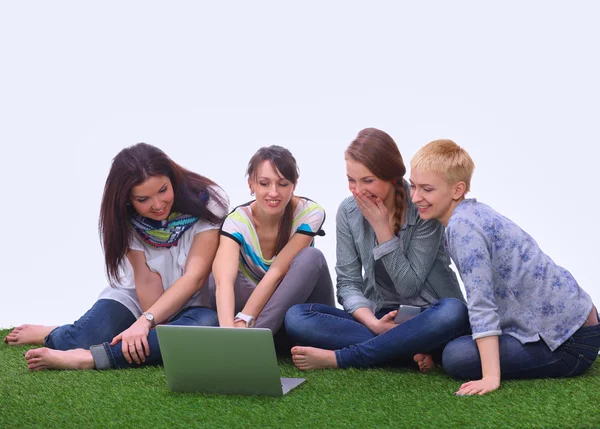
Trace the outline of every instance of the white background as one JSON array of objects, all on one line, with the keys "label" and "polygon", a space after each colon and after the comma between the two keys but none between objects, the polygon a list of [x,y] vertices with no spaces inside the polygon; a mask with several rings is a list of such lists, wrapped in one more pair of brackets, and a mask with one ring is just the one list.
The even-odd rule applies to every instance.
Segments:
[{"label": "white background", "polygon": [[598,259],[598,152],[600,84],[598,6],[596,2],[505,1],[501,2],[360,2],[346,1],[260,2],[2,2],[0,6],[0,140],[2,147],[0,328],[27,323],[60,324],[73,321],[89,308],[106,282],[96,225],[103,186],[113,156],[123,147],[143,140],[159,147],[184,166],[212,178],[224,188],[235,206],[250,199],[244,175],[247,159],[262,145],[279,144],[291,149],[300,164],[301,176],[297,193],[318,201],[327,209],[326,237],[316,239],[333,270],[335,259],[335,211],[348,193],[342,152],[362,127],[379,127],[393,136],[407,163],[419,147],[436,138],[451,138],[469,150],[477,165],[471,194],[520,224],[556,262],[568,268],[599,305]]}]

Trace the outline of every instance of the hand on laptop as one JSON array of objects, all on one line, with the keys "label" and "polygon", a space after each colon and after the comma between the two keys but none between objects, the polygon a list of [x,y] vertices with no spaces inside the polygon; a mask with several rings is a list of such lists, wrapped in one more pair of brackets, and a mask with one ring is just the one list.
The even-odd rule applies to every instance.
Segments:
[{"label": "hand on laptop", "polygon": [[247,325],[245,321],[241,320],[234,323],[234,327],[239,328],[247,328]]}]

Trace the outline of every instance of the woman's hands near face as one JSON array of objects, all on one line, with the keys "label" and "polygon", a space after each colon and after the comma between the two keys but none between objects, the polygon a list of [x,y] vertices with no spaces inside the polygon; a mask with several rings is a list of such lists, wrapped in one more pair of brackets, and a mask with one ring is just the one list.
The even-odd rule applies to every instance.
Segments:
[{"label": "woman's hands near face", "polygon": [[389,224],[389,212],[383,201],[378,197],[372,198],[366,195],[366,191],[360,192],[352,189],[352,193],[357,204],[363,215],[375,230],[376,226],[387,225]]},{"label": "woman's hands near face", "polygon": [[360,192],[352,189],[352,193],[357,204],[363,215],[367,220],[373,229],[380,244],[389,240],[393,237],[393,229],[390,224],[390,213],[383,201],[378,197],[372,198],[366,195],[366,191]]}]

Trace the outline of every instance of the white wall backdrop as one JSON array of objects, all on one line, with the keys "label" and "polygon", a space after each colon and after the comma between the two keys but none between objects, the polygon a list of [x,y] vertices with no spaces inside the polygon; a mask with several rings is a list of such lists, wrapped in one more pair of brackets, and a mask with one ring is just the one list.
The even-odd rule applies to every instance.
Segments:
[{"label": "white wall backdrop", "polygon": [[249,158],[259,146],[277,144],[290,148],[302,168],[298,192],[321,203],[327,209],[326,236],[317,240],[333,271],[335,260],[335,212],[340,201],[348,195],[342,152],[360,129],[371,125],[392,134],[407,163],[419,147],[436,138],[451,138],[469,150],[476,163],[472,194],[517,222],[600,303],[600,287],[596,272],[598,248],[598,154],[600,111],[598,2],[505,1],[501,2],[456,1],[390,2],[322,1],[282,2],[47,2],[1,2],[0,7],[0,142],[2,147],[0,328],[27,323],[59,324],[73,321],[90,307],[106,282],[96,223],[103,186],[112,157],[123,147],[141,141],[159,146],[178,162],[221,183],[235,206],[250,199],[243,171]]}]

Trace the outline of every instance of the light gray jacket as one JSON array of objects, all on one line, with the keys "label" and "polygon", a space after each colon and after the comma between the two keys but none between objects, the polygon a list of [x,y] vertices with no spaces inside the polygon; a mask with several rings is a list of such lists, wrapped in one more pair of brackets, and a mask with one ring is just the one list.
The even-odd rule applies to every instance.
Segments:
[{"label": "light gray jacket", "polygon": [[375,280],[375,260],[381,260],[390,278],[393,282],[396,293],[403,299],[420,296],[430,303],[445,297],[453,297],[464,301],[456,275],[450,268],[450,260],[443,247],[444,226],[436,220],[422,220],[418,215],[417,207],[409,199],[403,228],[393,239],[377,245],[375,233],[368,221],[364,218],[353,197],[348,197],[339,206],[336,219],[336,258],[337,292],[338,300],[350,314],[362,307],[370,308],[374,313],[382,308],[386,296],[390,297],[390,292],[381,291]]}]

